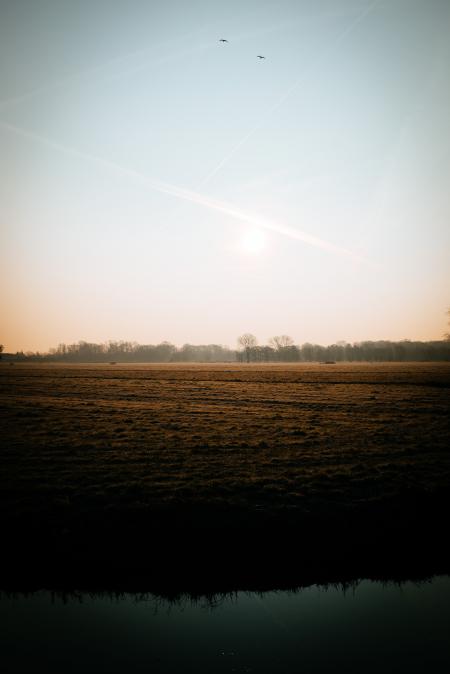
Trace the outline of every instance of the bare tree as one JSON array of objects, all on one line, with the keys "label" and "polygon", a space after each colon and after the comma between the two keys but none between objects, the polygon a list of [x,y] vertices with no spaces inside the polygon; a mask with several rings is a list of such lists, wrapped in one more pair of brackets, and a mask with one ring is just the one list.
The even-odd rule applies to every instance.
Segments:
[{"label": "bare tree", "polygon": [[[444,339],[447,339],[445,340],[450,341],[450,332],[448,332],[444,334]],[[449,325],[450,325],[450,308],[445,312],[447,313]]]},{"label": "bare tree", "polygon": [[290,336],[284,335],[279,336],[275,336],[269,339],[269,345],[278,350],[284,348],[293,346],[294,342]]},{"label": "bare tree", "polygon": [[2,355],[1,355],[4,349],[4,345],[2,344],[0,344],[0,361],[2,357]]},{"label": "bare tree", "polygon": [[242,334],[237,340],[238,344],[242,347],[245,353],[247,363],[250,363],[251,350],[257,346],[257,340],[255,336],[249,333]]}]

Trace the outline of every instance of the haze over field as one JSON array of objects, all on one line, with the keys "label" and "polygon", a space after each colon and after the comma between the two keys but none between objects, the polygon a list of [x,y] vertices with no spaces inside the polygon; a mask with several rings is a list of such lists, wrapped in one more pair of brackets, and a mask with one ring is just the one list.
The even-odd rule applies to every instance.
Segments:
[{"label": "haze over field", "polygon": [[236,336],[250,330],[263,342],[273,334],[291,334],[296,343],[410,338],[420,340],[440,339],[447,329],[446,310],[449,304],[450,64],[450,5],[447,0],[323,0],[150,2],[135,0],[82,0],[72,3],[55,0],[2,0],[0,7],[0,218],[2,233],[0,268],[0,340],[8,350],[45,350],[59,342],[129,340],[147,344],[169,339],[175,343],[236,343]]}]

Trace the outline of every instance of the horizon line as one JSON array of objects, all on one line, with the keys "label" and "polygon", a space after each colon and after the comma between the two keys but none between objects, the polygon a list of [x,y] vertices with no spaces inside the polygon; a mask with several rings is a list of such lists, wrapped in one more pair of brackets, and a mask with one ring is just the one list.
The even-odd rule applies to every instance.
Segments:
[{"label": "horizon line", "polygon": [[[34,350],[28,349],[26,351],[22,349],[15,351],[6,351],[0,352],[0,356],[14,356],[18,354],[26,355],[53,356],[58,355],[54,352],[61,346],[70,347],[84,345],[100,347],[129,344],[134,348],[154,348],[166,345],[174,348],[179,351],[186,347],[200,348],[207,347],[218,347],[226,350],[240,352],[246,348],[233,347],[227,344],[215,342],[203,343],[197,343],[185,342],[182,344],[175,344],[168,340],[152,343],[142,343],[132,340],[109,339],[101,342],[94,342],[81,339],[76,342],[67,343],[63,342],[58,343],[57,347],[48,347],[47,351]],[[281,349],[294,347],[298,349],[306,345],[311,346],[324,348],[337,347],[355,346],[363,344],[398,344],[407,343],[414,344],[447,343],[450,345],[450,339],[444,335],[440,338],[418,339],[407,337],[396,339],[377,338],[354,340],[350,341],[341,339],[325,344],[312,341],[294,342],[292,344],[280,347]],[[257,343],[249,348],[271,348],[278,349],[269,344],[270,340],[280,336],[274,336],[268,338],[266,342],[258,343],[258,339],[256,338]]]}]

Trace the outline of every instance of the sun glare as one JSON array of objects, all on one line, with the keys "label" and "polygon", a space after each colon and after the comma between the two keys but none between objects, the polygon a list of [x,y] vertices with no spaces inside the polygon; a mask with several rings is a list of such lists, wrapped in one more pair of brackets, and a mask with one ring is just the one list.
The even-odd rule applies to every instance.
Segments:
[{"label": "sun glare", "polygon": [[267,239],[265,232],[260,229],[251,229],[244,232],[240,242],[240,247],[243,252],[247,254],[253,255],[257,255],[261,253],[264,249],[266,247]]}]

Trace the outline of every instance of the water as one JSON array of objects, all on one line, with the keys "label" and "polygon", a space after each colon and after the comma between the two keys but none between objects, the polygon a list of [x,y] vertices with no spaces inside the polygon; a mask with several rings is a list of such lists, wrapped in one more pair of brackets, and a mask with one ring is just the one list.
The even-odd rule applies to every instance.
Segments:
[{"label": "water", "polygon": [[0,602],[0,670],[8,674],[36,671],[51,672],[127,672],[262,673],[276,674],[336,672],[355,673],[450,673],[450,577],[438,577],[431,582],[418,585],[409,582],[399,586],[363,581],[355,589],[322,588],[314,586],[295,593],[271,592],[259,595],[242,593],[226,597],[211,605],[207,601],[171,603],[152,596],[139,600],[133,594],[119,598],[83,596],[65,601],[46,592],[12,598],[3,596]]}]

